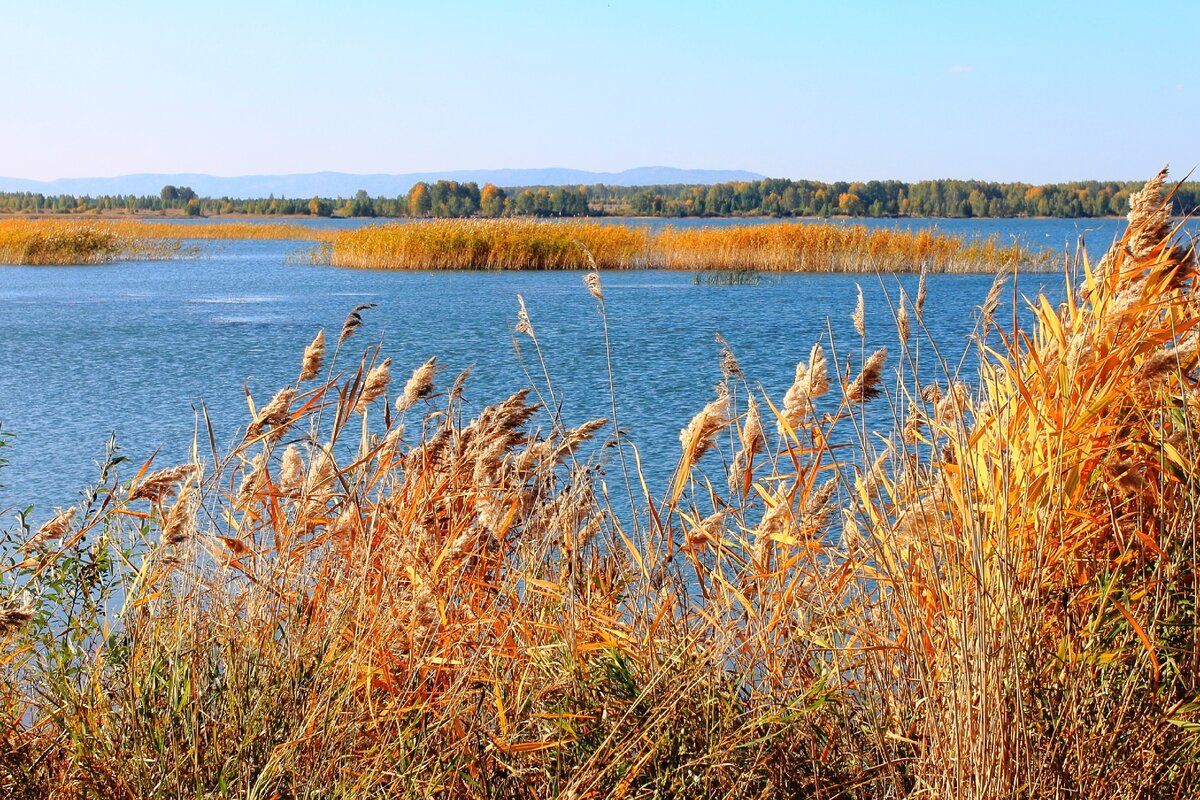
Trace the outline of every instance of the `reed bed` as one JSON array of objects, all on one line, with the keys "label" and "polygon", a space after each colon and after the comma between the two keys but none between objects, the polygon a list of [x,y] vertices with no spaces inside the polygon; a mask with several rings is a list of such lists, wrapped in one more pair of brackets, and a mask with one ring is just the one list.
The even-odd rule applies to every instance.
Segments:
[{"label": "reed bed", "polygon": [[170,258],[179,252],[180,242],[170,240],[147,240],[134,235],[117,224],[88,222],[4,220],[0,222],[0,263],[25,265],[96,264],[121,260]]},{"label": "reed bed", "polygon": [[343,232],[334,239],[324,258],[336,266],[381,269],[455,269],[488,270],[625,269],[644,265],[648,234],[643,228],[575,221],[558,222],[506,219],[502,220],[438,220],[416,223],[397,223]]},{"label": "reed bed", "polygon": [[995,237],[975,242],[929,230],[911,232],[851,225],[783,223],[729,227],[663,228],[652,235],[647,229],[589,223],[512,220],[467,221],[447,220],[420,224],[396,224],[340,233],[320,258],[333,265],[385,269],[609,269],[648,268],[692,270],[802,272],[992,272],[1011,268],[1036,269],[1050,265],[1049,255],[1027,253],[1017,246],[1001,246]]},{"label": "reed bed", "polygon": [[[661,497],[648,493],[618,419],[568,423],[537,405],[553,384],[520,391],[468,416],[460,401],[467,375],[443,375],[436,360],[391,361],[377,345],[349,357],[370,307],[355,308],[338,335],[319,333],[297,362],[297,381],[248,402],[246,435],[227,452],[201,432],[192,463],[120,473],[119,458],[105,460],[98,485],[37,530],[9,530],[2,551],[6,597],[0,610],[0,789],[9,797],[947,798],[1188,797],[1200,793],[1200,607],[1196,606],[1200,397],[1196,377],[1200,309],[1195,249],[1175,239],[1162,196],[1164,173],[1133,198],[1129,232],[1097,263],[1082,257],[1061,308],[1036,298],[1028,329],[995,318],[1002,281],[982,300],[974,342],[984,360],[974,390],[948,366],[936,382],[917,383],[921,358],[950,363],[925,335],[924,313],[937,288],[894,299],[890,354],[856,308],[859,342],[815,342],[783,398],[767,397],[725,350],[722,382],[681,430],[675,479]],[[536,312],[521,304],[516,333],[537,348]],[[592,273],[585,284],[605,320],[604,284]],[[891,428],[869,430],[867,409],[890,410]]]},{"label": "reed bed", "polygon": [[1051,263],[1048,257],[1030,253],[1015,245],[1001,246],[996,236],[978,242],[928,229],[914,231],[856,225],[779,223],[770,225],[696,228],[664,227],[653,238],[649,263],[656,268],[710,270],[755,270],[781,272],[921,272],[992,272],[1019,267],[1024,270],[1047,268]]},{"label": "reed bed", "polygon": [[300,225],[237,223],[179,223],[121,220],[85,221],[77,220],[38,220],[10,219],[0,221],[0,263],[24,265],[62,265],[107,263],[116,261],[169,259],[185,253],[183,240],[319,240],[331,238],[333,232],[317,230]]}]

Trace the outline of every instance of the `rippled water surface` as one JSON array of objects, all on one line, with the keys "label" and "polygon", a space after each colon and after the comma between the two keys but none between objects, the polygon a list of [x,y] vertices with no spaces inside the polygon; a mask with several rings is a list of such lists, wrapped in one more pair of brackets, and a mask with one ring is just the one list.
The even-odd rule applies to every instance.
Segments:
[{"label": "rippled water surface", "polygon": [[[382,340],[398,383],[432,354],[448,367],[442,378],[469,366],[475,368],[465,396],[475,409],[528,384],[511,342],[518,293],[526,300],[568,423],[610,414],[603,334],[595,302],[583,287],[580,273],[380,272],[288,265],[285,258],[298,242],[224,242],[199,259],[86,267],[0,267],[0,331],[4,369],[0,384],[0,423],[13,436],[0,452],[11,464],[0,472],[0,511],[36,504],[35,519],[45,518],[52,506],[72,504],[80,486],[93,479],[106,440],[111,433],[135,462],[161,449],[161,465],[187,457],[193,436],[196,407],[205,402],[216,425],[218,442],[228,442],[247,417],[243,382],[261,403],[297,374],[301,351],[320,327],[336,335],[348,310],[358,303],[376,303],[355,345]],[[843,353],[861,361],[849,317],[861,281],[868,305],[869,346],[895,344],[885,291],[915,290],[915,276],[776,275],[750,286],[695,285],[691,273],[648,271],[604,274],[622,422],[643,453],[652,481],[660,482],[678,453],[678,430],[709,398],[720,376],[715,332],[730,342],[749,379],[779,399],[789,384],[797,361],[832,332]],[[946,357],[955,361],[963,352],[991,276],[931,276],[924,322]],[[1066,244],[1056,238],[1097,223],[1046,220],[1012,233],[1013,221],[976,222],[967,233],[1040,236],[1050,227],[1053,248]],[[1062,296],[1061,276],[1023,276],[1019,290],[1029,296],[1044,288],[1055,302]],[[1110,240],[1118,226],[1109,221],[1098,235]],[[928,348],[922,362],[933,367]]]}]

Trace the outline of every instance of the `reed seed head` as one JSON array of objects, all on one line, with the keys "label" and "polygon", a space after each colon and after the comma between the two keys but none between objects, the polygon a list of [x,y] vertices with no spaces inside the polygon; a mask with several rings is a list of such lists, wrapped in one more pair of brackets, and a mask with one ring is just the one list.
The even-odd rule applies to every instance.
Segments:
[{"label": "reed seed head", "polygon": [[286,387],[280,389],[268,404],[260,410],[253,422],[247,427],[247,435],[256,436],[263,432],[267,427],[271,427],[276,434],[281,433],[290,422],[290,409],[295,393],[295,387]]},{"label": "reed seed head", "polygon": [[70,522],[78,511],[74,505],[65,510],[57,509],[55,515],[40,527],[25,545],[23,549],[30,550],[49,542],[57,540],[65,536],[70,529]]},{"label": "reed seed head", "polygon": [[397,398],[396,407],[398,412],[403,413],[413,406],[419,400],[428,398],[433,394],[434,388],[433,381],[440,368],[436,361],[436,356],[429,359],[414,371],[406,385],[403,394]]},{"label": "reed seed head", "polygon": [[860,338],[865,337],[866,333],[865,322],[865,302],[863,293],[860,285],[856,284],[857,290],[857,300],[855,309],[852,315],[852,320],[856,331]]},{"label": "reed seed head", "polygon": [[0,604],[0,641],[6,639],[32,620],[34,613],[33,609],[26,605],[17,605],[11,601]]},{"label": "reed seed head", "polygon": [[1130,196],[1130,212],[1128,216],[1130,235],[1128,245],[1129,251],[1134,258],[1140,260],[1149,256],[1154,248],[1168,239],[1171,227],[1168,204],[1163,201],[1163,189],[1168,173],[1168,169],[1165,165],[1157,174],[1146,183],[1142,190]]},{"label": "reed seed head", "polygon": [[922,318],[923,308],[927,298],[927,287],[928,263],[922,265],[920,274],[916,296],[914,302],[914,312],[919,322]]},{"label": "reed seed head", "polygon": [[603,302],[604,298],[599,274],[596,272],[589,272],[584,278],[585,285],[590,294],[598,301]]},{"label": "reed seed head", "polygon": [[298,448],[295,444],[290,444],[285,451],[282,460],[280,483],[280,488],[286,492],[291,493],[298,492],[302,487],[304,479],[304,464]]},{"label": "reed seed head", "polygon": [[385,392],[391,380],[390,370],[391,358],[385,358],[383,362],[371,369],[364,381],[362,391],[355,406],[356,413],[363,414],[369,405]]},{"label": "reed seed head", "polygon": [[716,434],[728,424],[729,399],[724,387],[719,387],[717,398],[709,403],[690,421],[689,425],[680,431],[680,440],[685,456],[690,454],[692,461],[697,460],[715,444]]},{"label": "reed seed head", "polygon": [[357,306],[350,312],[344,322],[339,338],[339,345],[343,343],[351,337],[363,324],[362,312],[376,307],[376,304],[370,303],[365,303]]},{"label": "reed seed head", "polygon": [[896,318],[898,335],[902,346],[907,347],[911,332],[910,327],[910,322],[908,310],[908,298],[905,290],[901,287],[899,298]]},{"label": "reed seed head", "polygon": [[152,502],[159,502],[173,495],[177,488],[179,482],[191,477],[197,470],[196,465],[186,464],[157,471],[146,476],[130,491],[129,501],[142,500],[148,500]]},{"label": "reed seed head", "polygon": [[524,334],[533,337],[534,332],[526,306],[522,296],[518,293],[517,297],[518,305],[517,324],[515,329],[518,334]]},{"label": "reed seed head", "polygon": [[193,501],[193,491],[190,483],[184,486],[177,500],[165,517],[162,528],[162,542],[167,545],[179,545],[187,541],[195,532],[195,509]]},{"label": "reed seed head", "polygon": [[880,395],[881,391],[879,385],[882,379],[882,370],[886,360],[887,352],[886,348],[879,348],[867,360],[860,374],[846,391],[846,399],[853,403],[864,403]]},{"label": "reed seed head", "polygon": [[299,379],[301,382],[310,380],[318,375],[323,363],[325,347],[325,339],[324,330],[321,329],[304,351]]}]

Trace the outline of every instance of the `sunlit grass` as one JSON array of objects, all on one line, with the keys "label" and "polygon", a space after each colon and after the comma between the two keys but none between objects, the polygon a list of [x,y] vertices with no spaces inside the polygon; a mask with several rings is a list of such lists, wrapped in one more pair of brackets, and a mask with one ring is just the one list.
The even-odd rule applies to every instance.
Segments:
[{"label": "sunlit grass", "polygon": [[1001,246],[995,237],[980,242],[928,230],[906,231],[850,225],[781,223],[758,225],[698,227],[664,227],[652,235],[648,228],[590,223],[513,220],[466,221],[449,220],[418,224],[395,224],[343,232],[335,237],[323,258],[336,265],[384,269],[607,269],[650,268],[696,270],[806,272],[874,272],[878,271],[991,272],[1008,268],[1046,268],[1049,256],[1025,252],[1017,246]]},{"label": "sunlit grass", "polygon": [[[380,345],[349,355],[369,306],[355,308],[337,336],[320,334],[297,362],[298,380],[250,402],[245,436],[222,451],[200,423],[193,463],[163,470],[105,462],[98,488],[38,530],[10,530],[2,548],[6,598],[0,606],[0,787],[10,797],[687,797],[1010,798],[1196,796],[1200,789],[1200,720],[1196,532],[1200,518],[1200,400],[1195,379],[1200,318],[1195,253],[1169,226],[1158,177],[1134,200],[1129,231],[1101,262],[1080,261],[1060,308],[1036,298],[1025,330],[996,318],[1003,280],[982,301],[972,342],[984,365],[972,381],[954,371],[947,343],[930,340],[924,322],[937,285],[891,299],[894,330],[871,330],[855,309],[856,341],[817,341],[783,397],[769,397],[726,351],[722,382],[682,427],[671,486],[658,496],[646,489],[621,420],[564,423],[551,378],[469,415],[460,400],[467,376],[445,376],[420,353],[386,357]],[[524,349],[539,352],[537,308],[523,305],[515,325]],[[585,282],[606,322],[602,278]],[[940,365],[937,381],[917,381],[926,359]]]}]

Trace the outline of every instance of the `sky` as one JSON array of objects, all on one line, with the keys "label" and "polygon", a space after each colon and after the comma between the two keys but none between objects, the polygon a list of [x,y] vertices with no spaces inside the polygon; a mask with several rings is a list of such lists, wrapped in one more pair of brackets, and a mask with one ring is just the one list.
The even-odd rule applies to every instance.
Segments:
[{"label": "sky", "polygon": [[1200,164],[1200,84],[1194,54],[1200,27],[1200,2],[805,2],[603,0],[364,2],[99,2],[0,0],[1,90],[7,112],[0,124],[0,175],[23,178],[97,177],[149,172],[235,175],[315,172],[390,173],[466,169],[562,167],[611,172],[639,166],[750,170],[774,177],[841,180],[950,178],[1042,182],[1084,179],[1143,180],[1169,161],[1177,177]]}]

